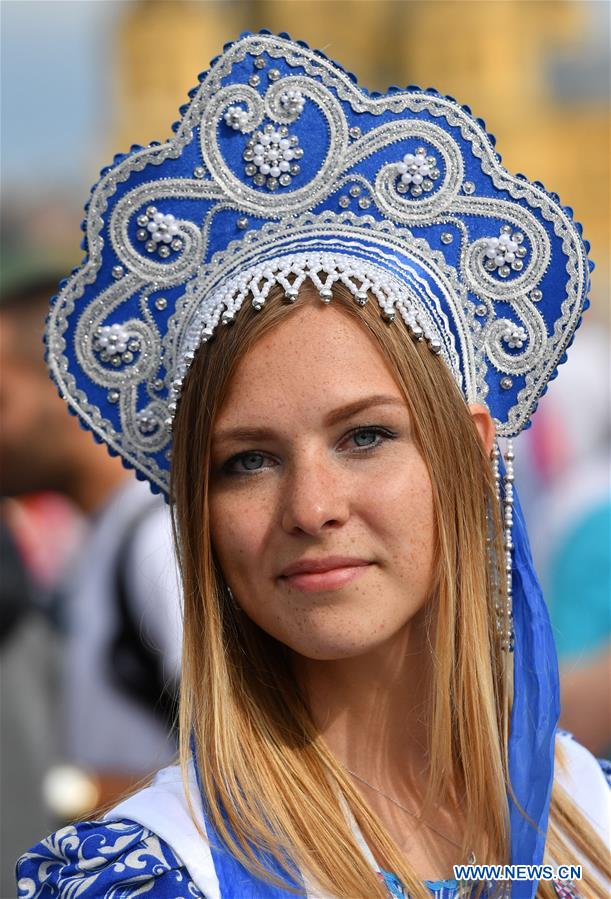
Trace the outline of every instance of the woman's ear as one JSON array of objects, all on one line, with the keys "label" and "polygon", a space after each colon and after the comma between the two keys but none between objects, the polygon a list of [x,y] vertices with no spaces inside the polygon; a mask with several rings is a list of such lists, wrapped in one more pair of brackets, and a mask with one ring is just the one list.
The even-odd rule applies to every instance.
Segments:
[{"label": "woman's ear", "polygon": [[469,409],[475,425],[478,431],[487,455],[490,456],[494,443],[496,434],[496,430],[494,422],[486,406],[479,404],[469,404]]}]

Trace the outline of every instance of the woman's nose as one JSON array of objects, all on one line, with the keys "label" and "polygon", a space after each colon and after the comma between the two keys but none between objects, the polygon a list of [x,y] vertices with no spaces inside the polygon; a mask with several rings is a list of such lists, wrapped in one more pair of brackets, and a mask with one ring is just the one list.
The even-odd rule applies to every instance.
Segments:
[{"label": "woman's nose", "polygon": [[319,454],[315,454],[306,460],[295,463],[291,475],[287,478],[282,503],[282,527],[288,533],[302,532],[315,536],[322,528],[344,524],[349,516],[349,490],[339,471]]}]

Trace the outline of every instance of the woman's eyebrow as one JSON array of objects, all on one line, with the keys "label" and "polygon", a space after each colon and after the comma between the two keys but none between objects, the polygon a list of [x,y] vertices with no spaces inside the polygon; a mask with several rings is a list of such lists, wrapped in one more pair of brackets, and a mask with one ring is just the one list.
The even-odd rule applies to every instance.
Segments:
[{"label": "woman's eyebrow", "polygon": [[[364,397],[331,411],[324,417],[324,425],[328,426],[336,424],[350,417],[374,406],[387,405],[398,406],[406,408],[405,402],[397,396],[376,394],[371,396]],[[261,440],[272,438],[277,436],[273,429],[265,427],[239,427],[222,429],[213,434],[213,443],[219,443],[227,441],[238,441]]]}]

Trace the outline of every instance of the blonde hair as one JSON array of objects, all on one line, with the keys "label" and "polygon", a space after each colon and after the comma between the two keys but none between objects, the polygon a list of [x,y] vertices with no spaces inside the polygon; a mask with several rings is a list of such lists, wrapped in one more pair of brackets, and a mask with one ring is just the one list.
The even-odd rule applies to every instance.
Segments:
[{"label": "blonde hair", "polygon": [[[250,621],[229,596],[211,542],[207,497],[212,429],[237,364],[253,344],[293,312],[274,289],[260,314],[245,304],[232,326],[220,328],[213,340],[198,351],[185,382],[175,421],[171,492],[184,593],[184,643],[180,708],[180,756],[185,780],[193,739],[210,822],[230,852],[255,875],[284,887],[288,884],[268,873],[257,856],[273,856],[289,881],[299,869],[337,899],[386,899],[386,890],[361,852],[343,810],[339,794],[343,795],[362,830],[378,849],[380,862],[400,879],[411,899],[429,899],[430,893],[411,870],[392,838],[317,733],[292,670],[289,651]],[[434,661],[428,783],[422,818],[444,800],[449,782],[457,786],[467,813],[462,849],[491,864],[508,861],[507,748],[512,676],[510,657],[500,649],[495,630],[495,591],[504,579],[489,561],[502,558],[501,528],[492,470],[465,401],[443,362],[421,342],[414,342],[400,322],[384,323],[374,300],[360,309],[342,284],[334,286],[333,303],[369,331],[394,374],[414,422],[415,438],[432,480],[436,534],[434,601],[429,603],[431,644]],[[576,849],[602,871],[609,867],[603,844],[563,791],[554,787],[547,848],[555,860],[570,863]],[[585,895],[595,897],[595,881],[584,871]],[[554,894],[551,884],[541,884],[538,895],[550,899]],[[486,541],[491,514],[493,523],[492,553]],[[296,303],[312,288],[307,281]]]}]

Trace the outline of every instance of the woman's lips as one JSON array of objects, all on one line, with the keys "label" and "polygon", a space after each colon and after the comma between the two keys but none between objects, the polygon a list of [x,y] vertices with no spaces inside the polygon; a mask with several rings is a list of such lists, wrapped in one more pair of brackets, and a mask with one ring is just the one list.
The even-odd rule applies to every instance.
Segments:
[{"label": "woman's lips", "polygon": [[335,589],[339,588],[361,576],[367,571],[371,563],[363,563],[347,566],[338,567],[322,572],[314,572],[300,573],[288,576],[284,576],[280,579],[284,581],[293,589],[300,590],[306,592],[316,592]]}]

